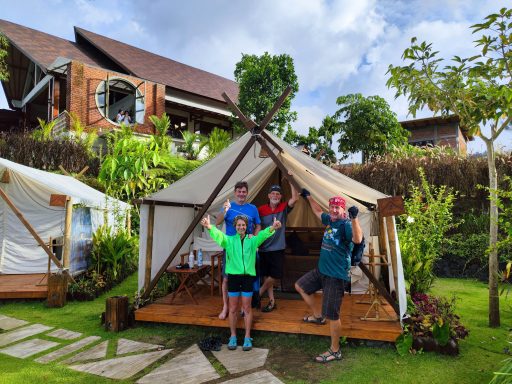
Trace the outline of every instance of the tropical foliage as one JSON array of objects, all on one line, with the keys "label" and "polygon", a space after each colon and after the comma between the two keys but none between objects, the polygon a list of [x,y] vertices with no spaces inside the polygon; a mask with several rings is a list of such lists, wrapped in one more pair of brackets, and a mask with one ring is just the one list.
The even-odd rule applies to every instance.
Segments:
[{"label": "tropical foliage", "polygon": [[197,160],[199,157],[204,147],[208,145],[209,141],[208,138],[197,133],[193,133],[188,131],[181,131],[184,142],[178,149],[178,151],[184,154],[187,160]]},{"label": "tropical foliage", "polygon": [[[475,135],[484,141],[487,150],[490,199],[490,227],[489,234],[490,242],[489,263],[489,325],[495,327],[500,325],[498,286],[498,255],[496,245],[498,238],[498,209],[495,202],[498,183],[495,154],[495,142],[504,130],[510,127],[512,116],[512,39],[510,38],[512,30],[512,9],[502,8],[499,12],[488,15],[482,23],[471,26],[473,33],[483,33],[474,41],[481,53],[465,59],[455,55],[448,66],[441,67],[443,60],[433,48],[431,44],[426,42],[418,43],[416,37],[412,38],[410,47],[405,50],[401,57],[410,64],[402,66],[389,66],[390,77],[386,85],[396,89],[396,96],[407,96],[409,104],[409,111],[414,117],[417,111],[427,107],[434,112],[445,116],[454,113],[459,116],[462,125],[467,128],[470,134]],[[488,128],[491,133],[486,133],[484,127]]]},{"label": "tropical foliage", "polygon": [[0,33],[0,81],[7,81],[9,78],[9,74],[6,60],[8,53],[8,51],[9,43],[7,39],[4,35]]},{"label": "tropical foliage", "polygon": [[337,133],[341,135],[338,140],[338,149],[341,154],[341,159],[345,159],[352,153],[362,151],[363,155],[363,162],[370,160],[379,155],[383,155],[389,152],[391,146],[399,147],[407,145],[409,132],[401,126],[397,119],[396,114],[390,110],[388,103],[382,98],[378,96],[363,97],[360,93],[337,97],[336,103],[340,107],[333,116],[339,123]]},{"label": "tropical foliage", "polygon": [[[288,85],[292,88],[291,93],[274,116],[267,129],[281,137],[287,129],[291,129],[290,123],[297,119],[297,114],[291,110],[291,102],[300,88],[295,71],[292,57],[286,54],[274,55],[265,52],[262,56],[242,54],[242,58],[236,65],[234,73],[235,80],[239,85],[238,105],[245,116],[258,123],[262,121],[265,116],[272,108]],[[238,130],[245,132],[237,118],[234,123]]]},{"label": "tropical foliage", "polygon": [[421,186],[411,185],[411,197],[405,200],[406,215],[401,215],[399,224],[400,228],[398,233],[400,244],[404,274],[408,290],[411,294],[428,292],[435,278],[433,271],[435,263],[441,253],[443,241],[448,230],[454,227],[452,209],[456,195],[444,186],[436,187],[430,186],[425,177],[424,171],[420,168]]},{"label": "tropical foliage", "polygon": [[215,127],[208,138],[208,142],[207,146],[208,150],[208,158],[213,158],[223,150],[229,146],[231,142],[231,137],[229,133],[225,130]]}]

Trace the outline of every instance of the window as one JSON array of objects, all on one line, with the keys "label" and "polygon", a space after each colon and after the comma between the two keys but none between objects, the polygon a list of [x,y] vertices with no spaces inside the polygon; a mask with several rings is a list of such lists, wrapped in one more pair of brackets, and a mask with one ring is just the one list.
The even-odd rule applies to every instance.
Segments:
[{"label": "window", "polygon": [[417,141],[409,143],[414,146],[421,147],[433,147],[434,145],[434,140],[423,140],[421,141]]},{"label": "window", "polygon": [[181,133],[183,131],[187,131],[188,129],[188,118],[186,117],[171,114],[169,116],[171,124],[167,134],[174,138],[182,139],[183,137]]},{"label": "window", "polygon": [[96,102],[100,113],[112,123],[120,124],[121,122],[133,124],[135,123],[142,124],[144,123],[145,106],[144,97],[138,88],[128,81],[120,78],[111,78],[106,81],[102,81],[99,85],[96,91]]}]

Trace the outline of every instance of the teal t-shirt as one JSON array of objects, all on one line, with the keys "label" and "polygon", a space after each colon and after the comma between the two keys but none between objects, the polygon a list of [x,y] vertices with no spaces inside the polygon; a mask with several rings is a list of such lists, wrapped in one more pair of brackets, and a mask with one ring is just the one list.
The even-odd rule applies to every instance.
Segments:
[{"label": "teal t-shirt", "polygon": [[[320,272],[325,275],[343,280],[350,281],[349,271],[351,264],[351,252],[353,247],[352,238],[352,228],[350,220],[344,219],[332,221],[330,215],[322,213],[321,217],[322,223],[326,226],[322,242],[318,267]],[[344,237],[342,231],[346,232]]]}]

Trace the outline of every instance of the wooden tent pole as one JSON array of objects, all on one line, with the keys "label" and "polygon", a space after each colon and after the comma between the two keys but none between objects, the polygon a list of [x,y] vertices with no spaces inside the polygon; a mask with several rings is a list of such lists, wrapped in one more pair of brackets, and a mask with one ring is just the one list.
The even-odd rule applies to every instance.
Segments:
[{"label": "wooden tent pole", "polygon": [[154,223],[154,219],[155,205],[149,205],[149,212],[147,229],[146,248],[145,264],[144,287],[144,292],[148,291],[150,284],[151,280],[152,258],[153,239]]},{"label": "wooden tent pole", "polygon": [[8,204],[11,209],[22,223],[32,235],[37,242],[43,249],[48,255],[58,268],[62,269],[62,265],[60,262],[50,250],[48,246],[44,242],[37,233],[27,220],[25,219],[23,215],[14,204],[2,189],[0,187],[0,197]]},{"label": "wooden tent pole", "polygon": [[253,135],[240,152],[216,187],[212,192],[210,196],[204,204],[176,245],[149,285],[148,290],[145,290],[142,296],[145,300],[149,295],[150,293],[156,285],[158,281],[169,265],[175,257],[202,218],[210,207],[212,203],[245,156],[248,151],[254,144],[256,139]]},{"label": "wooden tent pole", "polygon": [[72,216],[73,207],[72,198],[68,196],[66,198],[65,210],[66,209],[65,217],[64,236],[63,258],[62,263],[63,261],[63,268],[68,269],[70,265],[71,245]]}]

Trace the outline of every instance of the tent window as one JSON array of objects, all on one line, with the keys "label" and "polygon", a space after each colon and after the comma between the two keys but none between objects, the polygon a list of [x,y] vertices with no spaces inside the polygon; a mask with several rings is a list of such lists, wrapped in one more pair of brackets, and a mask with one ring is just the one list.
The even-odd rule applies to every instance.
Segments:
[{"label": "tent window", "polygon": [[130,82],[124,79],[116,78],[110,78],[100,83],[96,91],[96,100],[97,106],[102,116],[106,118],[113,124],[120,124],[116,121],[119,110],[128,111],[131,118],[131,123],[144,124],[145,102],[144,97],[139,89]]}]

